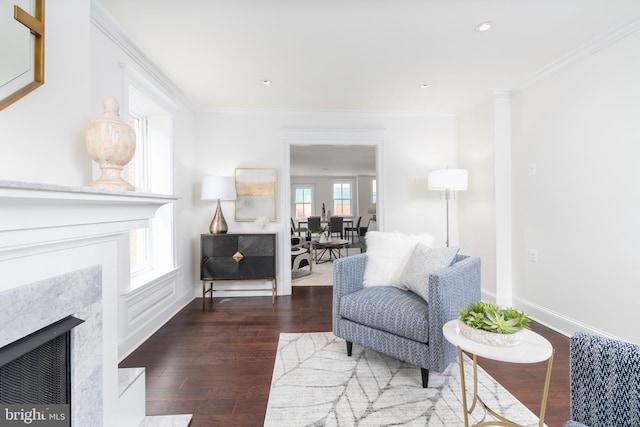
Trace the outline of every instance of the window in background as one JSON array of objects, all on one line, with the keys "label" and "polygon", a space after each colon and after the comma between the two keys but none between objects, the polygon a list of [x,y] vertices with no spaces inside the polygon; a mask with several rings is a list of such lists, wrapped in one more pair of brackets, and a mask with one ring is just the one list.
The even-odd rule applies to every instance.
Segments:
[{"label": "window in background", "polygon": [[372,203],[376,203],[377,201],[377,181],[378,180],[374,179],[372,181],[372,197],[371,201]]},{"label": "window in background", "polygon": [[352,186],[351,182],[333,182],[333,215],[350,216],[353,214],[351,209],[352,203],[351,199],[352,197],[352,192],[351,190]]},{"label": "window in background", "polygon": [[[137,191],[160,194],[172,194],[174,178],[172,162],[173,144],[172,135],[173,117],[170,111],[154,99],[158,98],[158,92],[147,83],[133,79],[129,86],[129,122],[136,132],[136,153],[127,168],[127,180],[135,186]],[[130,232],[130,259],[131,281],[130,289],[134,289],[174,269],[175,265],[174,228],[174,204],[167,204],[159,209],[147,227],[135,229]]]},{"label": "window in background", "polygon": [[295,215],[296,219],[300,219],[309,217],[313,211],[313,207],[312,203],[313,197],[313,187],[307,185],[303,186],[294,186],[294,195]]}]

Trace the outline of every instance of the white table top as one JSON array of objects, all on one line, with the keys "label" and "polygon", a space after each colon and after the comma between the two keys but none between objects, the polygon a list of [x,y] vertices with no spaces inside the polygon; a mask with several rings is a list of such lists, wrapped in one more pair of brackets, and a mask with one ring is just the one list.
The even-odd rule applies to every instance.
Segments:
[{"label": "white table top", "polygon": [[553,347],[549,341],[540,335],[530,330],[524,330],[525,337],[524,342],[519,345],[511,347],[504,347],[488,345],[477,342],[467,338],[460,333],[458,327],[458,320],[456,319],[446,323],[443,327],[443,333],[446,339],[454,345],[459,347],[463,350],[479,356],[494,360],[515,363],[534,363],[547,360],[553,355]]}]

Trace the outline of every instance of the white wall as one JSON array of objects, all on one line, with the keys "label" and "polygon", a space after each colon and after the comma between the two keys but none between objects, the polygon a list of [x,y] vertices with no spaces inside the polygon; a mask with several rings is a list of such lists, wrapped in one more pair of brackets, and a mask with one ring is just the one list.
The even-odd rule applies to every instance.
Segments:
[{"label": "white wall", "polygon": [[[428,191],[426,177],[429,170],[448,166],[456,166],[456,116],[445,114],[400,114],[333,112],[243,111],[221,111],[198,114],[196,123],[197,144],[196,149],[197,155],[194,177],[197,183],[206,174],[233,175],[235,167],[254,167],[275,168],[279,170],[278,223],[270,226],[269,231],[279,231],[279,247],[283,249],[284,237],[289,235],[289,219],[284,217],[286,203],[283,172],[285,159],[284,150],[284,136],[287,130],[297,129],[354,130],[383,130],[384,138],[381,163],[383,171],[384,182],[378,182],[379,192],[384,192],[384,230],[413,233],[426,231],[434,235],[439,246],[443,246],[445,239],[445,206],[438,193]],[[213,205],[194,199],[194,223],[193,236],[206,231],[213,213]],[[233,203],[223,203],[223,210],[231,232],[246,232],[257,231],[252,223],[237,223],[233,221]],[[278,280],[280,291],[283,278],[282,270],[287,264],[281,262]],[[419,177],[418,184],[412,184],[412,176]],[[199,267],[194,264],[194,272]]]},{"label": "white wall", "polygon": [[[512,255],[513,279],[511,288],[514,305],[524,309],[541,321],[568,334],[582,329],[640,343],[640,333],[631,318],[640,307],[640,263],[635,260],[640,233],[640,169],[636,166],[640,155],[640,87],[637,83],[640,67],[636,52],[640,51],[639,31],[511,95],[511,114]],[[492,291],[486,269],[495,263],[495,191],[493,182],[495,147],[493,131],[495,119],[490,101],[459,116],[460,148],[460,165],[470,170],[469,191],[461,195],[461,231],[464,244],[468,242],[483,259],[483,287]],[[529,261],[529,249],[537,250],[538,262]]]},{"label": "white wall", "polygon": [[[92,161],[86,151],[84,139],[86,125],[91,120],[102,116],[102,99],[109,94],[122,101],[123,87],[123,70],[119,63],[138,64],[91,24],[90,2],[75,0],[58,0],[46,3],[45,18],[45,84],[0,112],[0,179],[73,186],[83,186],[92,181]],[[174,126],[174,133],[177,144],[175,155],[175,193],[182,198],[175,206],[178,225],[176,240],[178,248],[178,265],[188,264],[180,273],[177,299],[191,299],[193,295],[192,242],[191,209],[193,185],[192,175],[194,154],[194,125],[192,112],[181,105]],[[167,320],[170,314],[163,311],[163,303],[154,305],[154,321],[147,324],[144,334],[148,334]],[[137,343],[144,338],[140,334]]]},{"label": "white wall", "polygon": [[[637,53],[640,49],[640,32],[636,32],[595,54],[514,96],[513,187],[514,209],[514,297],[608,334],[640,344],[640,333],[631,318],[640,309],[640,264],[636,260],[640,229],[640,170],[637,163],[640,158],[640,86],[637,82],[640,69]],[[527,262],[529,248],[538,249],[538,263]],[[531,177],[528,172],[530,164],[537,164],[537,174]]]},{"label": "white wall", "polygon": [[[165,81],[157,78],[149,72],[155,66],[136,54],[130,45],[131,41],[121,37],[116,27],[98,6],[94,3],[93,17],[95,22],[91,27],[91,110],[94,117],[102,117],[102,105],[104,97],[113,96],[120,100],[122,118],[126,115],[127,105],[125,86],[125,66],[138,73],[161,92],[173,104],[174,174],[174,194],[180,198],[174,205],[177,226],[175,238],[177,250],[177,277],[173,276],[152,283],[145,289],[137,290],[131,295],[122,297],[120,304],[120,354],[121,358],[133,350],[189,301],[194,297],[194,280],[193,259],[198,257],[194,251],[196,238],[192,233],[193,174],[195,126],[194,116],[190,109],[182,103],[178,97],[164,88]],[[175,288],[175,292],[165,292],[169,288]]]},{"label": "white wall", "polygon": [[459,167],[467,169],[469,174],[468,185],[468,191],[458,192],[460,231],[460,239],[461,251],[481,258],[482,266],[482,284],[483,292],[491,294],[495,297],[496,291],[496,223],[495,200],[495,178],[494,117],[493,104],[490,100],[465,112],[458,117],[458,139]]},{"label": "white wall", "polygon": [[45,81],[43,85],[0,112],[0,179],[77,186],[82,186],[91,181],[91,160],[87,154],[84,143],[85,128],[91,117],[89,108],[90,76],[89,2],[81,0],[58,0],[46,3],[45,16]]}]

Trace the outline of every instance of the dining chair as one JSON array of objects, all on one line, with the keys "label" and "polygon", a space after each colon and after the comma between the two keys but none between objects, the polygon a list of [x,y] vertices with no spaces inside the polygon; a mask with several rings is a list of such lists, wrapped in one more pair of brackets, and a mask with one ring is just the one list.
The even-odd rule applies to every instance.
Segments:
[{"label": "dining chair", "polygon": [[344,227],[344,231],[347,239],[351,239],[352,240],[350,241],[355,242],[357,236],[358,237],[362,217],[360,215],[357,221],[357,225],[353,228],[353,223],[351,227]]},{"label": "dining chair", "polygon": [[307,222],[307,228],[308,228],[307,232],[308,234],[312,233],[316,233],[320,232],[321,228],[321,217],[319,216],[309,216]]},{"label": "dining chair", "polygon": [[302,233],[307,233],[308,229],[304,227],[300,227],[298,224],[297,226],[295,222],[292,217],[291,219],[290,217],[292,233],[293,234],[295,235],[297,233],[298,236],[302,236]]},{"label": "dining chair", "polygon": [[344,221],[343,217],[339,216],[332,216],[330,219],[329,228],[330,226],[330,235],[333,237],[334,233],[338,233],[340,237],[340,239],[343,239],[343,225]]}]

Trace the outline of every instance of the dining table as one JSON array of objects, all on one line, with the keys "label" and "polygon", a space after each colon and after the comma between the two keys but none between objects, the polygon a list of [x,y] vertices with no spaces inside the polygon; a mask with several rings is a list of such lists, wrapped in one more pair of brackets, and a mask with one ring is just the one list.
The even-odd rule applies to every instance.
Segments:
[{"label": "dining table", "polygon": [[[344,233],[344,228],[353,228],[354,223],[352,218],[343,217],[343,231]],[[302,219],[297,220],[297,223],[299,228],[307,225],[308,223],[308,218],[304,218]],[[329,226],[330,220],[326,219],[328,220],[321,220],[321,225],[325,225]]]},{"label": "dining table", "polygon": [[[343,226],[346,227],[353,227],[353,218],[345,218],[347,217],[343,218]],[[304,218],[297,220],[297,221],[299,228],[300,226],[308,224],[308,219]],[[321,224],[323,225],[327,225],[329,224],[330,220],[321,220]]]}]

